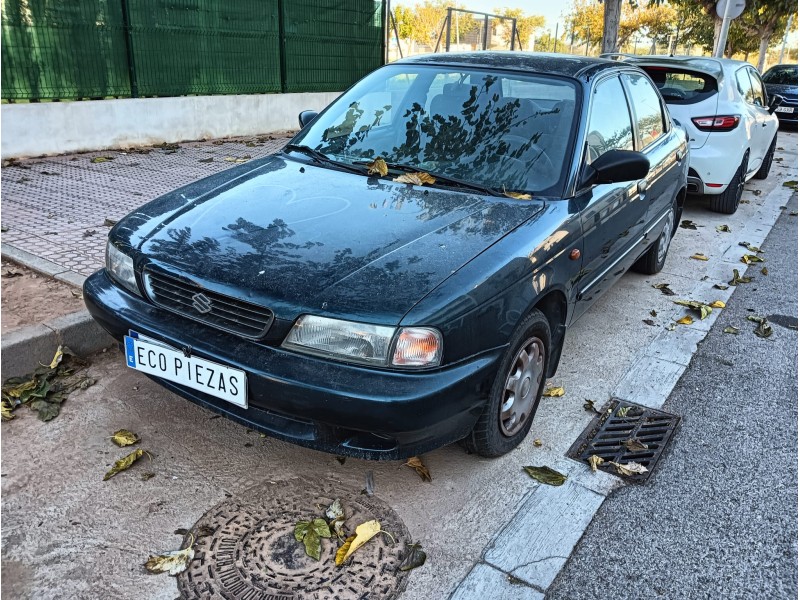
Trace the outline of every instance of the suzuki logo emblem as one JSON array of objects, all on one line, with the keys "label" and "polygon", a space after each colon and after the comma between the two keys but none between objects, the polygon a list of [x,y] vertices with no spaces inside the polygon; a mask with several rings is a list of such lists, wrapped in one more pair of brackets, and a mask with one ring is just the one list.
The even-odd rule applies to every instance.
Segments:
[{"label": "suzuki logo emblem", "polygon": [[198,293],[192,296],[192,305],[199,313],[204,314],[209,313],[212,309],[212,303],[208,297],[201,293]]}]

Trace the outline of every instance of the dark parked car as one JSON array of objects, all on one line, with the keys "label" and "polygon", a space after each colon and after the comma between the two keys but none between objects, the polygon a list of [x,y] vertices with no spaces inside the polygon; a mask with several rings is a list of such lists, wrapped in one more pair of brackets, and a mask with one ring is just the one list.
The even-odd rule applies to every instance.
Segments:
[{"label": "dark parked car", "polygon": [[779,95],[783,97],[783,102],[775,109],[775,113],[781,123],[797,125],[798,121],[798,64],[780,64],[772,67],[763,75],[762,79],[770,96]]},{"label": "dark parked car", "polygon": [[462,439],[470,450],[493,457],[513,449],[527,435],[547,378],[556,372],[566,329],[631,266],[647,274],[661,270],[683,206],[687,177],[687,136],[673,122],[652,83],[638,67],[606,60],[549,55],[483,52],[422,56],[393,63],[366,76],[320,114],[302,113],[303,128],[280,154],[244,164],[176,190],[131,213],[110,231],[106,268],[90,276],[84,286],[86,303],[95,319],[123,344],[127,364],[190,400],[274,437],[337,454],[390,459],[407,457]]}]

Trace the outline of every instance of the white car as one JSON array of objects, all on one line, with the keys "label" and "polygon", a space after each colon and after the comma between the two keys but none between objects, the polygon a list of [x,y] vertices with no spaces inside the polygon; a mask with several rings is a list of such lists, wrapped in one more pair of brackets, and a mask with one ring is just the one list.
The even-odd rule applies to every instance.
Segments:
[{"label": "white car", "polygon": [[711,210],[731,215],[737,209],[745,182],[751,178],[764,179],[768,176],[775,149],[779,124],[775,111],[782,99],[778,96],[770,98],[756,69],[747,62],[719,58],[680,56],[638,56],[616,54],[607,56],[633,62],[648,73],[668,105],[671,114],[688,132],[690,145],[689,174],[687,191],[691,194],[704,194],[709,197]]}]

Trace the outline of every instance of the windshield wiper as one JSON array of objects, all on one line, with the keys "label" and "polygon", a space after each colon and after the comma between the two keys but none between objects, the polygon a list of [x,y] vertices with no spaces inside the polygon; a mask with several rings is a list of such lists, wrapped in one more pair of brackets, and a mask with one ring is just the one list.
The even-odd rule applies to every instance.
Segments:
[{"label": "windshield wiper", "polygon": [[387,163],[387,168],[408,172],[425,172],[435,178],[437,183],[478,191],[490,196],[501,197],[505,195],[501,191],[480,184],[466,181],[438,173],[427,171],[419,167],[401,163]]},{"label": "windshield wiper", "polygon": [[292,151],[308,156],[317,162],[323,164],[327,164],[343,170],[362,175],[366,173],[365,170],[357,166],[337,161],[329,157],[323,153],[306,145],[292,144],[288,144],[283,148],[283,152]]}]

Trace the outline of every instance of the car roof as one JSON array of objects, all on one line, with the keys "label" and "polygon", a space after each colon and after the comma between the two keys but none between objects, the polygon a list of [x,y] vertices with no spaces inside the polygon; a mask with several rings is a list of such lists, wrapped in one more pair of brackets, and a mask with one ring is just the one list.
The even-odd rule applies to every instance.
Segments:
[{"label": "car roof", "polygon": [[426,54],[401,59],[391,64],[430,64],[456,66],[469,66],[490,67],[573,77],[588,75],[610,68],[618,68],[619,64],[614,61],[602,58],[576,56],[565,54],[516,51],[476,51],[474,52],[453,52]]},{"label": "car roof", "polygon": [[721,80],[725,71],[733,70],[745,65],[751,65],[747,62],[733,59],[713,57],[681,55],[634,55],[622,53],[603,54],[603,56],[639,65],[669,65],[678,66],[702,72]]}]

